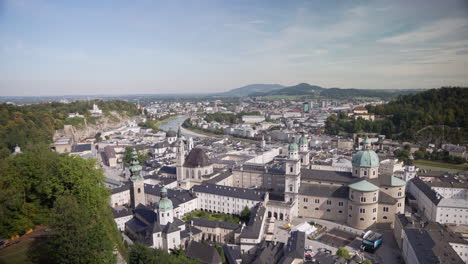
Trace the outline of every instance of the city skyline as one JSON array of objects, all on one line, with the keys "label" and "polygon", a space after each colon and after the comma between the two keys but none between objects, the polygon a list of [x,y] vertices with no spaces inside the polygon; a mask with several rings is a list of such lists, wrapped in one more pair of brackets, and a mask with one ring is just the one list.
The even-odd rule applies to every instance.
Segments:
[{"label": "city skyline", "polygon": [[6,1],[0,1],[0,92],[1,96],[93,94],[119,94],[216,93],[255,83],[277,83],[288,86],[303,82],[328,87],[375,89],[401,89],[434,88],[446,85],[463,86],[468,84],[466,69],[468,62],[468,4],[464,1],[326,1],[299,1],[286,3],[282,1],[228,1],[178,2],[142,1],[135,4],[124,1],[82,1],[78,2],[42,1]]}]

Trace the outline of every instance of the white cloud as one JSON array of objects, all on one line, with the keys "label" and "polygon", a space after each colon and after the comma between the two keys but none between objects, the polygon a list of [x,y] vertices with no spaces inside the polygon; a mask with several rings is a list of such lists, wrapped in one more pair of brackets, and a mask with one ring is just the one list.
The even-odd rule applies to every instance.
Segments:
[{"label": "white cloud", "polygon": [[393,44],[401,44],[420,43],[429,41],[434,40],[438,40],[450,35],[457,34],[461,32],[467,32],[463,30],[468,26],[468,19],[464,18],[449,18],[437,21],[430,25],[422,27],[413,31],[394,36],[381,39],[379,42]]}]

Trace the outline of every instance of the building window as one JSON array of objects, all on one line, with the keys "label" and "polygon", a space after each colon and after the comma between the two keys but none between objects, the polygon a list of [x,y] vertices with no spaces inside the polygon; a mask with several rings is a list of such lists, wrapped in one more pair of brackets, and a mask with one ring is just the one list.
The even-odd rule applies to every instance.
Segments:
[{"label": "building window", "polygon": [[358,170],[355,170],[355,174],[358,174]]},{"label": "building window", "polygon": [[331,205],[331,201],[329,200],[328,199],[326,203],[328,204],[326,205]]},{"label": "building window", "polygon": [[375,176],[375,171],[373,171],[373,175]]},{"label": "building window", "polygon": [[398,207],[402,207],[400,206],[403,204],[399,203],[397,205]]},{"label": "building window", "polygon": [[308,202],[308,198],[304,198],[304,202],[308,203],[306,202]]},{"label": "building window", "polygon": [[293,171],[293,167],[290,167],[290,171],[292,174]]},{"label": "building window", "polygon": [[383,219],[388,219],[388,217],[387,216],[383,216]]},{"label": "building window", "polygon": [[377,218],[373,217],[372,220],[375,220]]},{"label": "building window", "polygon": [[364,208],[360,208],[359,212],[360,210],[360,213],[365,213],[365,209]]},{"label": "building window", "polygon": [[375,208],[373,208],[373,213],[375,213],[377,209]]},{"label": "building window", "polygon": [[386,212],[390,211],[389,210],[389,208],[387,207],[383,207],[383,211]]},{"label": "building window", "polygon": [[398,192],[398,197],[402,196],[402,192]]},{"label": "building window", "polygon": [[373,197],[373,201],[375,202],[376,201],[376,197]]},{"label": "building window", "polygon": [[350,210],[352,210],[352,206],[350,204],[349,209]]},{"label": "building window", "polygon": [[330,209],[325,210],[328,212],[330,212]]},{"label": "building window", "polygon": [[364,171],[364,176],[367,176],[367,171]]},{"label": "building window", "polygon": [[320,203],[320,200],[319,199],[315,199],[315,203]]},{"label": "building window", "polygon": [[338,204],[339,206],[343,206],[343,202],[339,202]]},{"label": "building window", "polygon": [[315,210],[319,210],[318,206],[317,208],[316,206]]},{"label": "building window", "polygon": [[337,211],[340,213],[343,213],[343,211],[341,210]]},{"label": "building window", "polygon": [[141,193],[141,189],[139,187],[137,191],[139,193]]},{"label": "building window", "polygon": [[364,221],[364,218],[360,218],[360,221]]},{"label": "building window", "polygon": [[305,209],[307,209],[307,206],[302,207]]},{"label": "building window", "polygon": [[361,202],[366,202],[366,197],[362,197],[360,198]]}]

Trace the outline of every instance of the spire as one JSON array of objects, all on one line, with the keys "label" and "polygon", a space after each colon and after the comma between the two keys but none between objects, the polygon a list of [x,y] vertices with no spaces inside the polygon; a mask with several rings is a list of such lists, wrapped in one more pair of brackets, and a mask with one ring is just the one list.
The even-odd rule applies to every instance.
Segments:
[{"label": "spire", "polygon": [[182,135],[180,125],[178,129],[177,136],[179,138],[181,138]]},{"label": "spire", "polygon": [[133,148],[132,154],[132,158],[131,165],[129,168],[131,175],[130,179],[133,181],[135,181],[139,179],[143,179],[143,177],[141,175],[142,166],[140,165],[139,164],[138,158],[138,154],[135,148]]}]

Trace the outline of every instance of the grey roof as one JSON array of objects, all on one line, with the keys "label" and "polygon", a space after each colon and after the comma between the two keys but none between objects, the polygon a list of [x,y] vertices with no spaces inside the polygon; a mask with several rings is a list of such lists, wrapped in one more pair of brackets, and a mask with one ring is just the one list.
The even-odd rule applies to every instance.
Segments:
[{"label": "grey roof", "polygon": [[156,214],[153,209],[150,208],[142,204],[138,204],[138,205],[134,210],[135,215],[139,218],[145,221],[150,224],[155,222],[157,218]]},{"label": "grey roof", "polygon": [[80,145],[76,145],[72,147],[72,152],[78,152],[91,151],[92,148],[92,144],[78,144]]},{"label": "grey roof", "polygon": [[129,183],[127,183],[119,187],[111,189],[111,193],[113,194],[118,193],[125,191],[130,190],[131,186]]},{"label": "grey roof", "polygon": [[260,233],[263,222],[265,215],[266,210],[264,206],[260,203],[259,203],[251,209],[251,214],[248,225],[243,229],[240,235],[241,238],[255,239],[259,237],[261,235]]},{"label": "grey roof", "polygon": [[286,245],[286,256],[289,257],[296,259],[299,258],[299,259],[303,259],[304,255],[305,243],[305,233],[303,232],[298,231],[294,231],[290,233],[290,235],[288,241]]},{"label": "grey roof", "polygon": [[163,166],[159,171],[161,173],[172,174],[176,174],[176,167],[167,166]]},{"label": "grey roof", "polygon": [[162,142],[159,142],[153,145],[153,147],[157,149],[162,148],[166,148],[170,146],[171,145],[167,142],[166,141]]},{"label": "grey roof", "polygon": [[195,148],[190,151],[190,152],[185,161],[184,166],[185,167],[189,167],[193,168],[198,167],[204,167],[212,164],[210,160],[203,149],[199,148]]},{"label": "grey roof", "polygon": [[114,219],[117,218],[128,216],[132,215],[133,213],[131,209],[124,207],[121,207],[117,208],[111,208],[114,218]]},{"label": "grey roof", "polygon": [[452,263],[450,264],[465,263],[458,255],[450,245],[444,240],[434,240],[430,233],[426,230],[410,229],[405,229],[406,238],[413,248],[419,263],[429,264]]},{"label": "grey roof", "polygon": [[180,229],[176,223],[174,222],[170,222],[163,228],[163,232],[167,234],[172,233],[178,231],[180,231]]},{"label": "grey roof", "polygon": [[231,246],[225,245],[223,245],[223,249],[226,260],[228,264],[237,264],[239,260],[243,259],[242,258],[241,253],[239,248]]},{"label": "grey roof", "polygon": [[[219,174],[212,178],[204,182],[209,183],[215,184],[227,178],[232,175],[232,172],[229,170],[225,170],[220,172],[219,173]],[[216,174],[216,171],[215,172]]]},{"label": "grey roof", "polygon": [[419,178],[417,177],[414,178],[409,181],[411,182],[425,195],[436,205],[441,201],[442,197],[437,195],[437,193],[428,185]]},{"label": "grey roof", "polygon": [[351,173],[349,172],[326,171],[324,170],[302,169],[301,170],[301,179],[304,180],[312,180],[329,182],[346,183],[350,183],[356,180],[357,179],[353,178]]},{"label": "grey roof", "polygon": [[194,241],[190,241],[187,247],[186,252],[186,256],[192,259],[198,260],[199,261],[203,263],[212,264],[221,264],[222,262],[221,256],[219,254],[216,249],[206,244]]},{"label": "grey roof", "polygon": [[[189,201],[196,198],[194,194],[187,190],[181,190],[167,189],[168,193],[168,197],[172,202],[174,208],[179,206],[181,204]],[[148,194],[156,196],[160,196],[160,191],[162,187],[161,185],[155,185],[145,184],[144,187],[145,193]],[[172,183],[173,179],[171,179]]]},{"label": "grey roof", "polygon": [[398,200],[394,198],[384,192],[380,191],[379,193],[379,197],[378,202],[384,204],[394,205],[397,201]]},{"label": "grey roof", "polygon": [[115,152],[114,147],[110,146],[106,146],[105,148],[104,146],[104,152],[105,154],[107,159],[111,158],[115,158],[116,157],[116,153]]},{"label": "grey roof", "polygon": [[259,201],[263,201],[265,198],[265,192],[257,190],[225,186],[207,183],[200,185],[196,185],[192,187],[193,192],[213,194],[217,195],[243,199],[250,200]]},{"label": "grey roof", "polygon": [[197,226],[207,227],[212,228],[218,228],[234,230],[238,228],[239,228],[240,224],[221,221],[216,221],[198,218],[193,218],[192,220],[191,218],[192,225]]},{"label": "grey roof", "polygon": [[250,259],[243,257],[243,259],[242,263],[261,264],[266,264],[279,263],[281,258],[283,258],[284,254],[284,243],[278,242],[280,243],[276,243],[264,241],[258,246],[258,248],[256,251],[254,256]]},{"label": "grey roof", "polygon": [[331,197],[347,199],[349,195],[349,188],[344,186],[333,186],[318,184],[306,184],[304,183],[300,185],[299,192],[300,194],[307,195],[322,197]]}]

